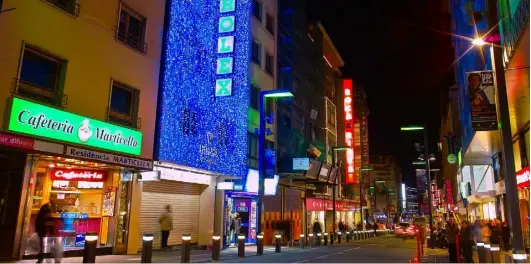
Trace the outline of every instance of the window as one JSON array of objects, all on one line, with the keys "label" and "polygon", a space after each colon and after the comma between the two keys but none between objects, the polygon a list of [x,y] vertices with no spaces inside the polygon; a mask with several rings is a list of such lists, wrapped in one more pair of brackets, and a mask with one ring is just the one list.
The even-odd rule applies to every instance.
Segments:
[{"label": "window", "polygon": [[113,81],[111,93],[111,97],[109,110],[108,117],[110,121],[131,127],[138,128],[137,116],[138,114],[138,109],[139,91],[135,89],[129,87],[123,84]]},{"label": "window", "polygon": [[146,18],[142,16],[133,10],[123,4],[120,13],[120,17],[117,34],[117,39],[121,42],[143,53],[147,53],[147,45],[145,42],[146,22]]},{"label": "window", "polygon": [[518,139],[517,141],[513,142],[513,151],[515,164],[515,168],[518,172],[518,170],[522,169],[521,157],[520,152],[520,145]]},{"label": "window", "polygon": [[262,22],[262,4],[261,2],[257,0],[253,0],[253,14],[260,23]]},{"label": "window", "polygon": [[252,84],[251,85],[251,99],[250,104],[251,108],[256,109],[254,110],[259,110],[259,104],[260,88],[258,88]]},{"label": "window", "polygon": [[267,31],[273,35],[274,35],[274,28],[275,22],[273,16],[268,13],[266,15],[266,27]]},{"label": "window", "polygon": [[48,2],[65,11],[75,16],[79,16],[79,5],[77,0],[45,0]]},{"label": "window", "polygon": [[61,105],[62,101],[62,95],[66,66],[66,62],[48,55],[41,53],[35,49],[26,46],[23,55],[19,81],[17,89],[17,94],[44,102],[48,104],[57,105]]},{"label": "window", "polygon": [[265,69],[267,73],[273,76],[274,74],[274,56],[270,55],[267,52],[266,55],[266,69]]},{"label": "window", "polygon": [[257,136],[254,135],[254,133],[248,132],[248,150],[247,154],[248,160],[248,167],[250,168],[257,169],[258,167],[258,140]]},{"label": "window", "polygon": [[273,111],[275,107],[275,101],[273,100],[267,100],[266,102],[266,106],[265,113],[268,117],[269,116],[274,113],[273,112]]},{"label": "window", "polygon": [[261,44],[255,41],[253,41],[252,44],[252,62],[253,60],[256,64],[261,65]]},{"label": "window", "polygon": [[519,137],[520,147],[521,166],[524,167],[530,166],[529,165],[529,133],[530,133],[528,129],[527,131],[520,133]]}]

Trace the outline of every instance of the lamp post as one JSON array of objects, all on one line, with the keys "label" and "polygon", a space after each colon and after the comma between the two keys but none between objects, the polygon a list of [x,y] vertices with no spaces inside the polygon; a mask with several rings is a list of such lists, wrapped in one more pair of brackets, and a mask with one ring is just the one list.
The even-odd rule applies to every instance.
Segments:
[{"label": "lamp post", "polygon": [[264,169],[265,151],[266,125],[265,110],[266,102],[268,98],[274,99],[279,98],[290,98],[294,96],[290,91],[283,89],[279,89],[275,90],[261,91],[259,101],[259,136],[258,140],[259,142],[258,159],[259,181],[258,197],[257,208],[257,234],[262,234],[262,223],[263,201],[264,191],[265,173]]},{"label": "lamp post", "polygon": [[363,209],[361,201],[362,201],[363,191],[363,176],[362,172],[365,171],[370,171],[374,169],[372,168],[364,168],[360,167],[359,171],[360,179],[359,186],[360,184],[360,218],[362,225],[362,229],[365,230],[366,228],[365,223],[364,225]]},{"label": "lamp post", "polygon": [[[516,171],[514,161],[514,156],[512,140],[512,135],[510,123],[509,108],[505,75],[505,68],[503,62],[503,56],[499,41],[497,39],[491,46],[491,51],[496,84],[496,90],[497,111],[499,122],[498,126],[501,133],[501,140],[503,159],[502,159],[505,178],[505,184],[507,201],[510,209],[509,220],[512,237],[513,258],[517,261],[527,258],[524,248],[524,242],[520,216],[516,176]],[[495,28],[499,26],[497,5],[498,1],[494,0],[488,0],[488,13],[487,20],[489,25]],[[484,40],[485,36],[476,38],[471,41],[472,45],[481,46],[487,44]],[[492,28],[489,32],[495,32]]]},{"label": "lamp post", "polygon": [[[335,178],[333,184],[333,229],[332,233],[335,234],[336,230],[336,190],[337,186],[336,182],[335,182],[337,178]],[[337,151],[341,151],[350,149],[353,147],[347,146],[334,146],[336,147],[332,147],[332,165],[335,166],[336,164],[336,159]],[[331,243],[333,244],[333,238]]]},{"label": "lamp post", "polygon": [[[414,131],[423,130],[424,138],[424,158],[427,176],[428,188],[427,187],[428,195],[429,220],[430,235],[430,239],[433,238],[433,227],[432,229],[433,221],[432,206],[431,183],[430,166],[430,162],[428,147],[428,136],[427,129],[425,125],[421,126],[413,126],[401,127],[401,131]],[[430,241],[430,245],[433,250],[435,244]]]}]

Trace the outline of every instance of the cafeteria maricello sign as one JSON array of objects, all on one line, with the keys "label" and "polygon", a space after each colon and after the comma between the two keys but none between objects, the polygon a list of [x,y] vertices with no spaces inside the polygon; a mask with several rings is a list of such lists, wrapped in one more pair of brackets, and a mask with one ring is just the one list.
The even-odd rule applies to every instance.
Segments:
[{"label": "cafeteria maricello sign", "polygon": [[104,149],[135,155],[140,155],[142,138],[142,133],[138,131],[122,127],[49,107],[18,98],[14,98],[13,101],[10,115],[9,130],[15,132],[46,138]]}]

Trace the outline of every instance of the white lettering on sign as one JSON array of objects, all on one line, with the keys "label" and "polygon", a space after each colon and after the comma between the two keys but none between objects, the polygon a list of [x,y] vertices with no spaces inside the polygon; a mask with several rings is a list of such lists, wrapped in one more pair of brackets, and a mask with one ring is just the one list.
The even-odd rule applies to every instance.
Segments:
[{"label": "white lettering on sign", "polygon": [[234,62],[235,36],[234,38],[235,24],[235,16],[230,14],[236,10],[236,0],[219,0],[220,12],[220,17],[218,23],[218,28],[217,53],[222,56],[217,59],[217,64],[216,73],[220,78],[215,79],[215,96],[217,97],[233,95],[232,94],[233,79],[229,77],[233,72]]},{"label": "white lettering on sign", "polygon": [[160,171],[160,180],[167,180],[192,183],[200,184],[209,185],[212,177],[207,175],[185,171],[167,168],[155,166],[154,170]]},{"label": "white lettering on sign", "polygon": [[78,148],[68,147],[65,154],[68,156],[93,160],[101,161],[105,163],[111,163],[120,165],[126,167],[131,167],[150,170],[154,167],[152,161],[134,158],[99,152]]},{"label": "white lettering on sign", "polygon": [[103,171],[77,170],[73,170],[53,169],[52,172],[53,178],[59,180],[84,180],[103,181],[105,172]]},{"label": "white lettering on sign", "polygon": [[529,167],[527,167],[517,172],[516,178],[517,180],[517,184],[520,185],[522,184],[530,181],[530,171]]}]

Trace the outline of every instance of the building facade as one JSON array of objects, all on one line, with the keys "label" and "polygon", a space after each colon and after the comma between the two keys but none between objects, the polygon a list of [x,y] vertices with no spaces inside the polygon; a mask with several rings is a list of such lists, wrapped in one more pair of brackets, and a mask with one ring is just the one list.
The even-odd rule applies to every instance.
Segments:
[{"label": "building facade", "polygon": [[393,156],[379,155],[371,155],[370,160],[370,166],[372,169],[369,173],[371,188],[372,199],[371,202],[371,209],[375,220],[381,223],[392,223],[393,219],[399,212],[399,195],[401,191],[402,177],[402,173]]},{"label": "building facade", "polygon": [[[161,51],[161,40],[158,34],[162,29],[165,5],[162,1],[148,4],[136,1],[42,1],[38,0],[20,1],[3,0],[3,9],[13,9],[0,15],[0,35],[3,42],[0,52],[0,84],[0,100],[3,106],[0,110],[0,158],[3,165],[0,189],[0,214],[4,225],[0,230],[0,235],[8,242],[0,248],[0,259],[18,259],[36,253],[26,248],[27,239],[34,233],[34,222],[40,208],[51,201],[54,225],[63,225],[59,235],[66,251],[82,252],[84,237],[87,232],[98,232],[98,249],[107,253],[126,253],[130,245],[137,243],[138,233],[135,227],[140,208],[133,206],[139,195],[138,180],[140,173],[152,170],[153,146],[160,57]],[[52,239],[45,241],[45,251],[49,251]]]}]

